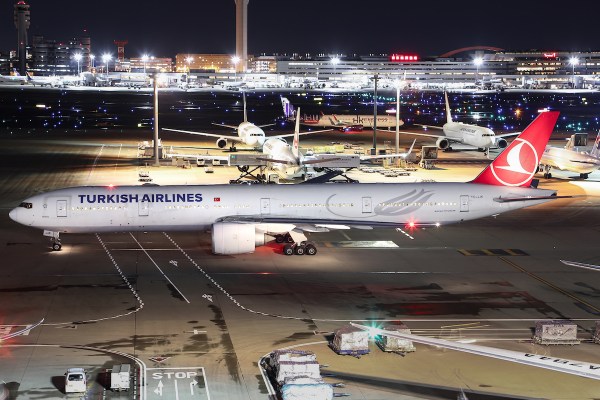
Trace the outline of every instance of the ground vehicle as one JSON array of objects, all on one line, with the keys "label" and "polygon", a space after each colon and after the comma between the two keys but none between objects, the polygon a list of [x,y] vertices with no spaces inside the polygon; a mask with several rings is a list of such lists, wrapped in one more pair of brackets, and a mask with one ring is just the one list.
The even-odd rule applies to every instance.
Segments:
[{"label": "ground vehicle", "polygon": [[87,379],[84,368],[69,368],[65,374],[65,393],[78,393],[86,391]]}]

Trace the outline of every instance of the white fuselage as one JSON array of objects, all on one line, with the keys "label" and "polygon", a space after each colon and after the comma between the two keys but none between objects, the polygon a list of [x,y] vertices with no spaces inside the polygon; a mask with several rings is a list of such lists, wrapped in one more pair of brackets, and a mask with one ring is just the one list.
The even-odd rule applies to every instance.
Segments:
[{"label": "white fuselage", "polygon": [[443,131],[446,136],[453,138],[460,138],[464,144],[479,148],[488,148],[496,146],[496,137],[493,131],[489,128],[455,122],[449,122],[443,125]]},{"label": "white fuselage", "polygon": [[548,199],[535,199],[501,203],[497,198],[532,197],[553,195],[554,191],[537,189],[465,183],[402,183],[398,184],[369,184],[259,185],[155,186],[88,187],[67,188],[32,196],[10,212],[11,219],[28,226],[61,233],[91,233],[96,232],[204,230],[225,219],[242,220],[244,216],[263,219],[267,222],[316,223],[363,224],[367,225],[444,224],[470,220],[542,203]]},{"label": "white fuselage", "polygon": [[[353,125],[361,125],[365,127],[371,128],[373,127],[374,117],[373,115],[322,115],[318,118],[305,117],[302,124],[324,127],[331,127]],[[396,126],[396,119],[395,115],[377,115],[377,128],[388,128]]]},{"label": "white fuselage", "polygon": [[297,157],[294,156],[291,146],[281,138],[267,138],[263,145],[262,151],[266,156],[275,160],[284,161],[284,163],[280,162],[272,162],[268,164],[269,169],[276,172],[281,178],[288,180],[301,177],[302,175],[306,173],[306,168],[301,165],[301,160]]},{"label": "white fuselage", "polygon": [[568,149],[549,146],[547,146],[541,158],[540,164],[567,171],[570,171],[582,174],[588,174],[600,168],[600,158],[595,157],[587,153]]},{"label": "white fuselage", "polygon": [[255,125],[249,122],[243,122],[239,124],[237,131],[240,138],[244,143],[250,146],[257,147],[262,146],[265,139],[265,134],[263,130]]}]

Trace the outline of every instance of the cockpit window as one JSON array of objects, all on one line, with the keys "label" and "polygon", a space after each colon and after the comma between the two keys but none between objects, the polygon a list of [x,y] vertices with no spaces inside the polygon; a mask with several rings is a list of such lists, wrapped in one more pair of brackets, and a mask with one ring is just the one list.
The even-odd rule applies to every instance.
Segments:
[{"label": "cockpit window", "polygon": [[32,204],[32,203],[27,202],[24,202],[20,203],[19,207],[22,207],[27,209],[31,209],[33,205]]}]

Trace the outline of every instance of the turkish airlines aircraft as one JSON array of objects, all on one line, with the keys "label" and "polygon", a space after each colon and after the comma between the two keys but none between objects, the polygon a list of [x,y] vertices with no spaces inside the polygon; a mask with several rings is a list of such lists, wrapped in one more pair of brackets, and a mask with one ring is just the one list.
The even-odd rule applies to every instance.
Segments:
[{"label": "turkish airlines aircraft", "polygon": [[66,188],[32,196],[10,211],[9,217],[19,223],[44,230],[44,234],[53,238],[53,250],[61,249],[59,233],[82,233],[128,231],[171,231],[212,229],[212,249],[215,254],[236,254],[252,252],[256,246],[264,244],[266,235],[274,236],[278,242],[291,238],[297,243],[288,243],[284,248],[284,254],[315,254],[317,250],[314,244],[306,241],[305,232],[317,232],[354,227],[439,225],[481,218],[542,203],[557,198],[555,191],[538,189],[530,186],[541,156],[558,117],[559,112],[544,112],[472,181],[467,183],[426,182],[386,184],[236,185],[81,187]]},{"label": "turkish airlines aircraft", "polygon": [[450,341],[443,339],[439,339],[410,334],[401,333],[367,326],[350,322],[351,325],[360,329],[370,332],[371,335],[379,335],[399,338],[413,341],[419,343],[488,357],[506,361],[528,365],[592,379],[600,380],[600,365],[579,361],[548,356],[494,348],[483,346]]},{"label": "turkish airlines aircraft", "polygon": [[427,128],[442,129],[445,135],[430,134],[410,132],[401,132],[406,134],[438,138],[436,144],[439,149],[446,150],[451,150],[452,143],[458,143],[482,149],[489,155],[489,148],[497,148],[502,149],[506,148],[508,143],[504,137],[515,136],[519,133],[511,133],[496,135],[490,128],[453,121],[448,100],[447,92],[444,92],[445,100],[447,122],[442,127],[425,125],[422,125]]},{"label": "turkish airlines aircraft", "polygon": [[547,146],[542,156],[540,163],[540,169],[544,174],[544,178],[552,178],[551,172],[552,168],[579,173],[581,179],[587,179],[590,173],[600,168],[600,130],[593,147],[590,152],[580,152],[575,148],[574,143],[575,135],[572,135],[570,139],[564,148],[560,148]]},{"label": "turkish airlines aircraft", "polygon": [[[235,143],[243,143],[249,146],[257,148],[262,148],[267,138],[262,128],[273,124],[262,125],[258,126],[248,121],[247,116],[245,93],[243,91],[243,113],[244,111],[243,121],[237,127],[235,126],[222,124],[214,124],[216,125],[234,129],[237,131],[237,136],[222,135],[209,133],[174,129],[162,128],[163,130],[204,136],[217,138],[216,144],[218,148],[224,148],[228,146],[228,141],[233,142],[231,146],[231,151],[235,151],[236,149]],[[292,134],[287,134],[272,136],[269,138],[281,138],[294,136],[293,132]]]}]

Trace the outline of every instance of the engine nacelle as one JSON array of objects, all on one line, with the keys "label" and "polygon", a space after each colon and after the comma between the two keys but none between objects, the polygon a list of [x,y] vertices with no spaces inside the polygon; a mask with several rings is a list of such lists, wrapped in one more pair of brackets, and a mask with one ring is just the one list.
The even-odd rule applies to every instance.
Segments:
[{"label": "engine nacelle", "polygon": [[448,139],[444,138],[438,138],[436,142],[436,145],[439,149],[444,150],[450,147],[450,143]]},{"label": "engine nacelle", "polygon": [[216,145],[217,147],[222,149],[227,147],[227,139],[223,138],[219,138],[216,142]]},{"label": "engine nacelle", "polygon": [[508,143],[504,138],[497,138],[496,143],[497,147],[501,149],[503,149],[507,147]]},{"label": "engine nacelle", "polygon": [[254,252],[256,246],[260,246],[265,244],[265,234],[261,232],[257,232],[254,224],[232,223],[215,223],[212,227],[212,252],[215,254],[230,255],[248,253]]}]

